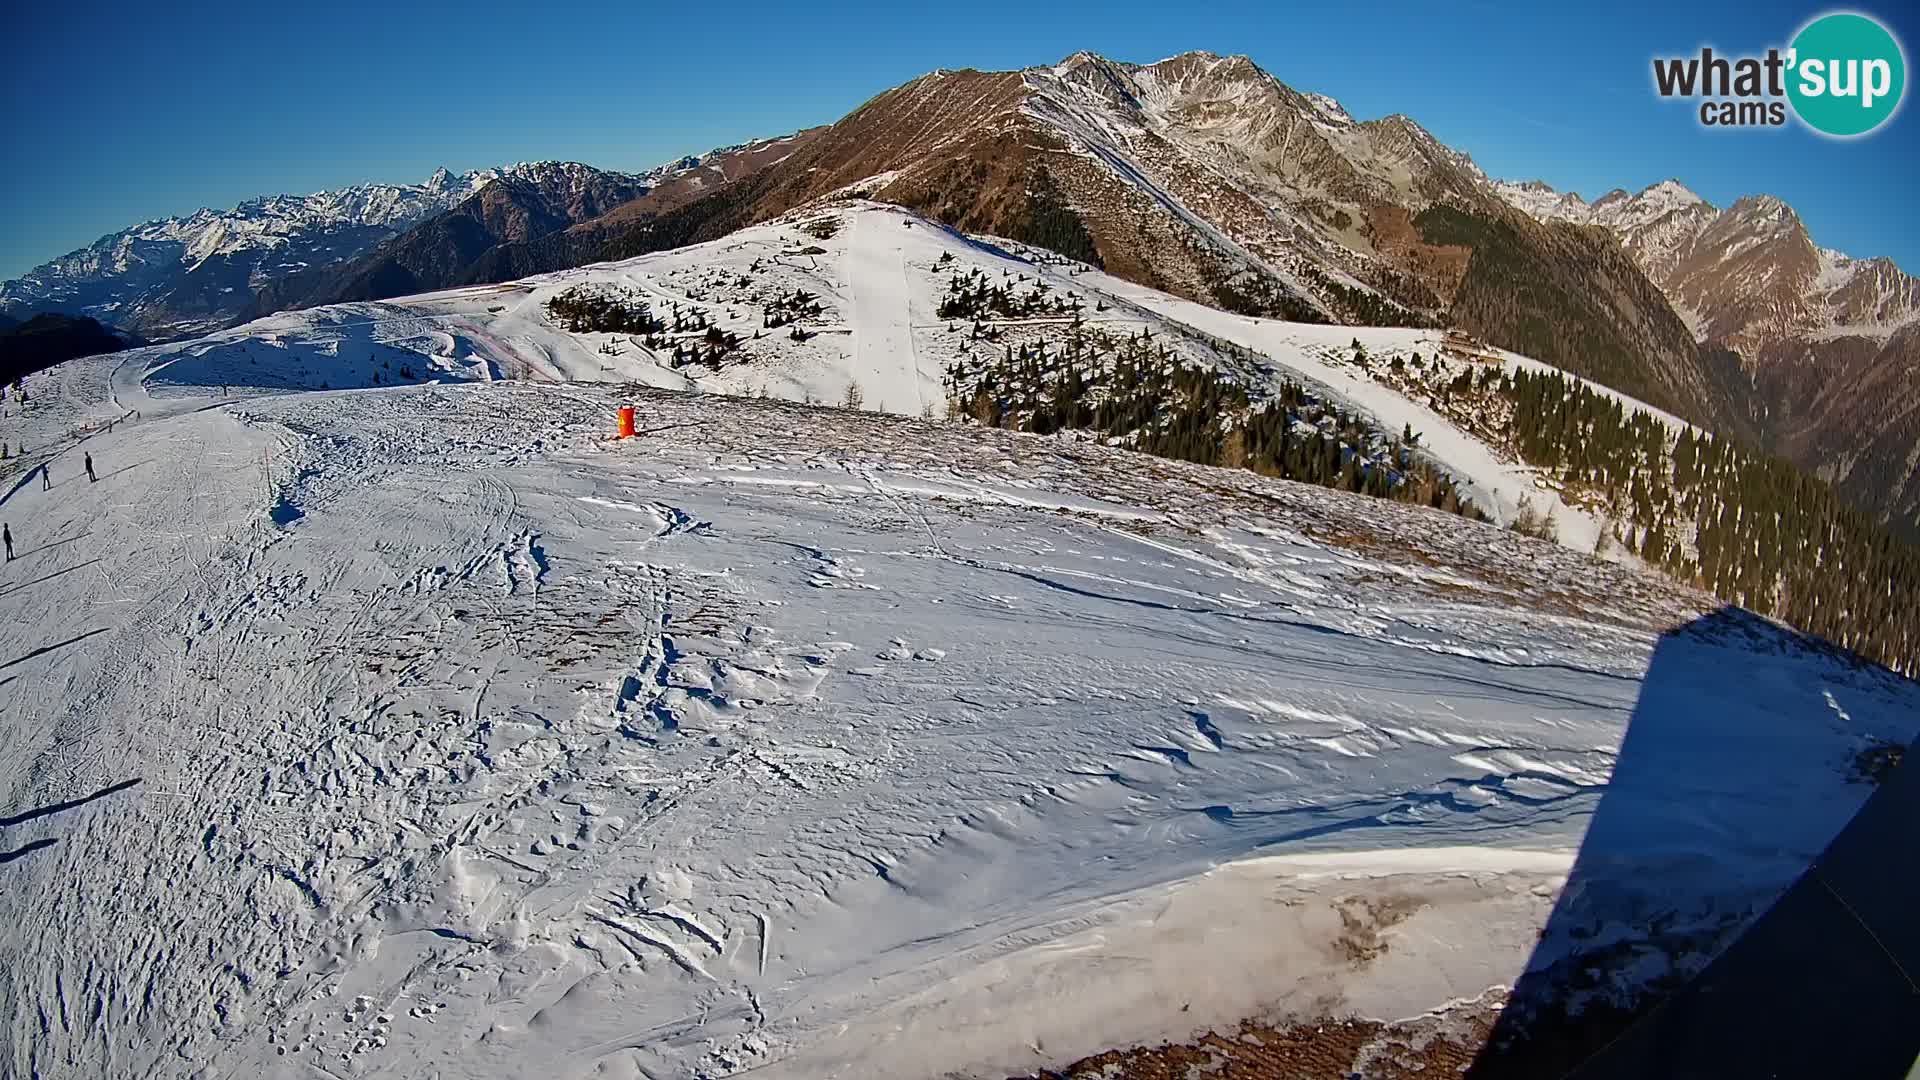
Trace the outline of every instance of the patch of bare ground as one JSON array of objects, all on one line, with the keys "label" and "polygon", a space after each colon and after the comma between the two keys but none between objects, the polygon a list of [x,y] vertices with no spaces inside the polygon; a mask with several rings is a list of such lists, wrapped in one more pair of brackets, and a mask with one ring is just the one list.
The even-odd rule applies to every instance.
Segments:
[{"label": "patch of bare ground", "polygon": [[1510,998],[1505,988],[1494,988],[1477,998],[1407,1020],[1388,1022],[1350,1018],[1297,1022],[1245,1021],[1233,1030],[1212,1031],[1186,1042],[1110,1050],[1066,1065],[1008,1080],[1435,1080],[1464,1077],[1473,1080],[1549,1080],[1570,1075],[1660,1003],[1661,994],[1648,994],[1631,1007],[1593,1002],[1577,1011],[1556,1010],[1532,1016],[1523,1030],[1502,1019]]},{"label": "patch of bare ground", "polygon": [[1854,759],[1851,780],[1878,785],[1888,778],[1900,765],[1905,757],[1906,747],[1897,743],[1881,740],[1877,740],[1857,754]]},{"label": "patch of bare ground", "polygon": [[1372,897],[1356,896],[1342,899],[1336,906],[1344,929],[1335,944],[1355,969],[1366,966],[1389,949],[1382,932],[1404,921],[1426,904],[1423,900],[1409,896]]},{"label": "patch of bare ground", "polygon": [[1506,998],[1503,992],[1493,990],[1482,998],[1414,1019],[1389,1023],[1351,1018],[1295,1023],[1244,1022],[1235,1030],[1210,1032],[1190,1042],[1108,1051],[1054,1070],[1045,1070],[1015,1080],[1271,1080],[1350,1080],[1357,1076],[1381,1080],[1421,1080],[1465,1076],[1488,1039]]},{"label": "patch of bare ground", "polygon": [[1396,260],[1418,280],[1442,298],[1450,299],[1465,276],[1472,252],[1468,247],[1456,245],[1429,245],[1413,225],[1410,214],[1405,208],[1381,203],[1369,209],[1367,216],[1368,232],[1376,249],[1389,258]]}]

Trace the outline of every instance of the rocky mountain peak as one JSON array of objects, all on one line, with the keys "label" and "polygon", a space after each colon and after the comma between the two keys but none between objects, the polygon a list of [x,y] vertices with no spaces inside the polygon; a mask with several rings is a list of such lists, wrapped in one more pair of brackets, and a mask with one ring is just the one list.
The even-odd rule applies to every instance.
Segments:
[{"label": "rocky mountain peak", "polygon": [[1095,53],[1082,51],[1069,56],[1051,69],[1051,74],[1064,83],[1090,92],[1118,107],[1134,111],[1140,107],[1139,90],[1127,68]]},{"label": "rocky mountain peak", "polygon": [[1765,194],[1740,197],[1728,208],[1727,215],[1752,226],[1781,231],[1800,228],[1802,223],[1792,207],[1776,196]]},{"label": "rocky mountain peak", "polygon": [[1643,190],[1638,197],[1644,199],[1657,199],[1677,205],[1700,203],[1706,201],[1675,178],[1670,178],[1651,185]]},{"label": "rocky mountain peak", "polygon": [[1339,101],[1329,95],[1317,92],[1305,92],[1302,96],[1314,107],[1324,121],[1335,126],[1349,126],[1355,123],[1354,118],[1345,109]]}]

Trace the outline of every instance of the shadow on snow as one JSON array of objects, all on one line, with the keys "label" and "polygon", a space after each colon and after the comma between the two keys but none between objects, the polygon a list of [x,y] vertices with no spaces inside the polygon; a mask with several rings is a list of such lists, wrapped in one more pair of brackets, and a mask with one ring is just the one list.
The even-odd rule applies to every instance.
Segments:
[{"label": "shadow on snow", "polygon": [[[144,778],[135,777],[109,786],[86,796],[50,804],[0,818],[0,828],[9,828],[69,811],[139,785]],[[56,845],[59,841],[57,837],[42,837],[14,849],[0,852],[0,865],[23,858],[37,851]]]},{"label": "shadow on snow", "polygon": [[[1511,1077],[1841,1076],[1867,1078],[1906,1076],[1920,1044],[1920,867],[1911,826],[1920,820],[1920,768],[1895,766],[1874,787],[1855,771],[1860,752],[1903,745],[1920,729],[1905,680],[1842,651],[1734,608],[1722,608],[1660,638],[1609,781],[1589,824],[1572,870],[1526,967],[1470,1075],[1477,1080]],[[1637,998],[1617,992],[1630,984],[1650,988]]]}]

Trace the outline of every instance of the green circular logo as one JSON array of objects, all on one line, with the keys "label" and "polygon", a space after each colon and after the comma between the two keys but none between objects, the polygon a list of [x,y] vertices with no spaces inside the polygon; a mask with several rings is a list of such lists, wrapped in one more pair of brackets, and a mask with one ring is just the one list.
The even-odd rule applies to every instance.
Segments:
[{"label": "green circular logo", "polygon": [[1904,93],[1905,63],[1900,44],[1884,26],[1870,17],[1852,13],[1836,13],[1819,17],[1805,26],[1793,40],[1787,94],[1800,119],[1815,130],[1832,136],[1847,137],[1865,134],[1880,126],[1896,112]]}]

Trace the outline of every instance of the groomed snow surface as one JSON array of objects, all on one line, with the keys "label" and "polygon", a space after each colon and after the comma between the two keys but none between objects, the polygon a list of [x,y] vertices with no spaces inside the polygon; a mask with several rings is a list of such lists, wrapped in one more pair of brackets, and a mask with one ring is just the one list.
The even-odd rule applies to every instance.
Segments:
[{"label": "groomed snow surface", "polygon": [[[1448,515],[1102,447],[842,409],[556,381],[599,378],[837,400],[849,380],[902,413],[910,390],[938,395],[942,333],[909,281],[933,230],[875,210],[794,263],[846,327],[700,380],[542,324],[538,298],[586,276],[670,294],[698,285],[700,249],[488,290],[276,317],[208,340],[74,362],[28,380],[29,406],[8,403],[7,436],[27,453],[0,485],[16,549],[0,594],[0,1057],[19,1076],[995,1077],[1258,1015],[1409,1017],[1512,981],[1570,926],[1627,940],[1652,920],[1728,933],[1777,895],[1869,794],[1847,771],[1859,749],[1920,731],[1920,694],[1754,620],[1700,619],[1712,602],[1649,576]],[[797,240],[768,231],[708,247],[745,265]],[[346,390],[405,362],[440,384]],[[621,403],[639,406],[639,438],[608,439]]]}]

